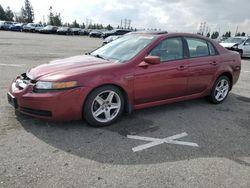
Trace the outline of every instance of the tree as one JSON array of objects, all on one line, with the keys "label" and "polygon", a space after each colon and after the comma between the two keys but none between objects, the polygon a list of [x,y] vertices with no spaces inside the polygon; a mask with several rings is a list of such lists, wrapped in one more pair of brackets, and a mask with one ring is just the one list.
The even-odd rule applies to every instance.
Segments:
[{"label": "tree", "polygon": [[62,26],[62,23],[60,13],[56,13],[55,15],[51,12],[50,12],[48,25],[61,26]]},{"label": "tree", "polygon": [[34,19],[34,11],[32,6],[30,2],[28,1],[30,0],[25,0],[24,3],[25,4],[24,9],[22,6],[21,13],[21,14],[26,23],[32,23]]},{"label": "tree", "polygon": [[14,21],[14,18],[13,20],[14,16],[14,15],[12,11],[8,5],[5,11],[5,20],[8,21]]},{"label": "tree", "polygon": [[220,32],[216,31],[212,33],[211,38],[214,39],[218,38],[219,34],[219,33]]},{"label": "tree", "polygon": [[75,28],[80,28],[80,25],[76,22],[78,21],[74,20],[71,26]]},{"label": "tree", "polygon": [[239,32],[234,35],[236,36],[241,36],[241,33]]},{"label": "tree", "polygon": [[0,20],[6,20],[6,17],[5,12],[2,6],[0,4]]},{"label": "tree", "polygon": [[113,28],[109,23],[106,27],[107,30],[113,30]]},{"label": "tree", "polygon": [[246,34],[247,33],[243,32],[242,31],[241,36],[246,36]]},{"label": "tree", "polygon": [[82,29],[86,29],[84,28],[86,27],[84,21],[81,26]]},{"label": "tree", "polygon": [[15,16],[15,21],[18,22],[25,23],[26,22],[25,17],[25,11],[23,7],[22,7],[20,12],[20,16]]},{"label": "tree", "polygon": [[210,32],[208,32],[206,36],[207,37],[209,38],[210,36]]},{"label": "tree", "polygon": [[229,31],[227,32],[221,36],[226,37],[228,37],[226,38],[231,37],[231,32]]}]

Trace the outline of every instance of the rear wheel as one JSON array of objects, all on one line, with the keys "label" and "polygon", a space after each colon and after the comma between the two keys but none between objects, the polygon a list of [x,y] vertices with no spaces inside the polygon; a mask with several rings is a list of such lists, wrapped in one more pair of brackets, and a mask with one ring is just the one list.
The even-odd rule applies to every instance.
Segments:
[{"label": "rear wheel", "polygon": [[123,112],[124,108],[124,98],[122,93],[117,87],[111,86],[103,86],[98,88],[91,92],[86,101],[84,107],[84,117],[88,124],[92,125],[90,126],[101,127],[106,126],[111,124],[118,120],[121,116]]},{"label": "rear wheel", "polygon": [[226,76],[223,76],[219,77],[216,81],[214,85],[211,93],[209,98],[212,103],[217,104],[221,103],[222,102],[227,98],[230,88],[231,82],[230,84],[230,79]]}]

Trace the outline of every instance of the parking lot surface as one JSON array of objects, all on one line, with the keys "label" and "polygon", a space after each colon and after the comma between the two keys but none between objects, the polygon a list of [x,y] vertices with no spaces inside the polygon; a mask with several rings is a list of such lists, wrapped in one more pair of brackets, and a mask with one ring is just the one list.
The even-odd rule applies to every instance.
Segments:
[{"label": "parking lot surface", "polygon": [[[0,187],[127,187],[204,187],[208,188],[221,187],[250,188],[250,59],[243,59],[241,76],[239,80],[225,102],[219,105],[212,105],[205,99],[199,99],[135,111],[131,115],[126,115],[117,123],[108,127],[98,129],[87,126],[84,121],[77,121],[62,123],[52,123],[15,113],[13,109],[7,102],[6,94],[8,86],[17,75],[32,67],[60,58],[82,54],[92,50],[101,45],[102,40],[80,36],[63,36],[8,32],[0,31],[0,105]],[[182,133],[182,137],[147,148],[137,151],[135,147],[150,143],[146,138],[161,139],[174,136]],[[197,144],[195,145],[174,144],[174,140]],[[139,140],[142,136],[145,140]]]}]

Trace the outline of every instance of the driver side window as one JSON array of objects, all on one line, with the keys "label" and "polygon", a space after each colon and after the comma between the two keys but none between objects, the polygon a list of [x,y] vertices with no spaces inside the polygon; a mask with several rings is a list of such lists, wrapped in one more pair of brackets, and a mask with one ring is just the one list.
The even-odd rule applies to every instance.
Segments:
[{"label": "driver side window", "polygon": [[161,61],[162,62],[174,60],[183,59],[183,46],[182,39],[180,38],[170,38],[162,41],[148,54],[151,56],[159,56]]}]

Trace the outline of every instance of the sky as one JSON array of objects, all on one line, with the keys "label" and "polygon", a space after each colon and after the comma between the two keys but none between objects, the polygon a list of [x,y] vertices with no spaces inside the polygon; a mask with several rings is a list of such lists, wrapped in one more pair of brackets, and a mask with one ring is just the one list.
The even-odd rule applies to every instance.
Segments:
[{"label": "sky", "polygon": [[[250,0],[165,0],[73,0],[69,1],[57,0],[30,0],[35,12],[35,22],[43,21],[43,16],[47,22],[47,16],[49,12],[49,7],[52,6],[52,11],[54,12],[61,13],[62,21],[71,23],[75,20],[80,23],[85,22],[86,24],[86,19],[91,19],[93,23],[101,23],[104,25],[110,24],[115,27],[120,25],[121,19],[130,19],[132,27],[137,29],[158,28],[162,30],[184,32],[197,32],[200,27],[200,23],[206,22],[206,27],[212,32],[216,30],[222,33],[229,30],[234,34],[238,25],[238,32],[245,32],[250,35]],[[4,9],[8,6],[15,12],[18,13],[24,4],[24,0],[0,0],[0,3]]]}]

